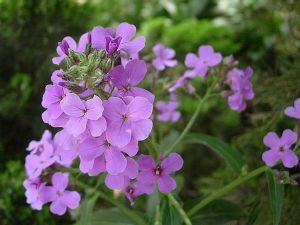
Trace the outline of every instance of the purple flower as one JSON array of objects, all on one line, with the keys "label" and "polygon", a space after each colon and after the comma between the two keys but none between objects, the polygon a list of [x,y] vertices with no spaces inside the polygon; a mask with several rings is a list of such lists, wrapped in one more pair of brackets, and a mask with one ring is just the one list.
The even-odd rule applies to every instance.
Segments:
[{"label": "purple flower", "polygon": [[161,121],[168,121],[175,122],[179,120],[181,113],[175,110],[177,109],[179,104],[178,101],[171,101],[167,102],[159,101],[156,104],[156,108],[158,109],[159,113],[157,117],[158,120]]},{"label": "purple flower", "polygon": [[82,159],[80,160],[80,164],[79,168],[81,172],[86,173],[90,176],[96,176],[103,172],[106,172],[106,166],[105,159],[104,155],[102,155],[88,161]]},{"label": "purple flower", "polygon": [[138,177],[138,181],[143,184],[152,185],[152,192],[154,189],[155,183],[157,183],[159,191],[163,193],[167,193],[173,191],[176,187],[176,183],[174,179],[170,175],[170,173],[175,172],[181,169],[183,165],[183,160],[179,154],[175,153],[171,153],[169,156],[163,159],[161,163],[157,164],[155,162],[149,155],[141,155],[138,160],[139,166],[141,171]]},{"label": "purple flower", "polygon": [[126,183],[127,179],[133,179],[137,177],[138,175],[138,165],[136,161],[131,158],[127,157],[126,160],[127,160],[127,164],[125,170],[122,172],[116,175],[112,175],[108,173],[105,179],[105,183],[107,187],[113,190],[116,189],[122,189]]},{"label": "purple flower", "polygon": [[74,160],[78,155],[77,149],[79,145],[82,141],[80,137],[75,137],[67,132],[65,129],[63,129],[55,134],[54,139],[55,148],[56,162],[66,167],[72,166],[71,165]]},{"label": "purple flower", "polygon": [[53,155],[53,151],[44,149],[40,154],[40,155],[31,154],[26,157],[25,162],[25,166],[27,175],[31,180],[40,176],[43,170],[51,166],[56,160],[55,156]]},{"label": "purple flower", "polygon": [[112,54],[116,52],[122,51],[131,54],[137,53],[144,48],[145,44],[145,37],[138,37],[131,41],[130,41],[135,34],[136,30],[135,26],[127,23],[120,23],[115,32],[110,28],[105,28],[98,26],[93,29],[91,33],[92,35],[92,46],[97,49],[105,49],[108,54]]},{"label": "purple flower", "polygon": [[48,151],[53,152],[52,138],[52,134],[47,130],[45,130],[40,141],[32,141],[30,142],[28,147],[27,148],[28,151],[31,151],[31,154],[34,154],[43,152],[44,150]]},{"label": "purple flower", "polygon": [[31,208],[37,210],[41,210],[44,203],[43,202],[40,197],[40,193],[41,191],[45,185],[45,183],[42,183],[39,179],[35,179],[31,180],[30,179],[26,179],[25,181],[24,179],[23,185],[26,190],[25,192],[26,200],[27,203],[30,204]]},{"label": "purple flower", "polygon": [[137,197],[144,194],[150,194],[153,192],[153,188],[152,185],[143,184],[140,182],[138,182],[138,181],[132,184],[129,179],[125,179],[124,185],[123,187],[123,191],[127,199],[130,201],[131,205],[134,205],[133,200]]},{"label": "purple flower", "polygon": [[80,200],[80,196],[78,192],[74,191],[70,191],[66,190],[67,187],[69,182],[68,175],[68,173],[66,173],[56,172],[52,177],[52,186],[47,186],[43,188],[42,197],[43,201],[46,202],[51,202],[50,209],[51,212],[58,215],[62,215],[66,212],[67,208],[74,209],[78,207],[79,205]]},{"label": "purple flower", "polygon": [[[79,145],[78,150],[79,156],[81,160],[85,162],[84,166],[88,167],[90,170],[93,166],[94,160],[104,154],[106,165],[106,169],[108,173],[112,175],[116,175],[122,173],[125,169],[127,165],[127,161],[123,153],[130,155],[128,156],[133,156],[137,153],[138,149],[138,144],[136,140],[132,139],[128,145],[122,148],[113,145],[107,140],[105,133],[99,137],[95,138],[89,138],[83,141],[83,143]],[[85,169],[84,169],[86,171],[90,171]]]},{"label": "purple flower", "polygon": [[69,51],[72,50],[78,52],[84,52],[86,47],[86,45],[91,43],[91,34],[89,31],[81,36],[78,44],[78,47],[76,42],[72,37],[66,36],[68,37],[64,37],[62,41],[58,43],[58,45],[56,49],[58,56],[52,58],[52,62],[55,64],[59,65],[69,54]]},{"label": "purple flower", "polygon": [[153,49],[152,49],[156,57],[152,62],[152,64],[156,69],[161,71],[165,69],[165,67],[174,67],[177,65],[177,61],[172,59],[175,55],[175,51],[174,50],[170,48],[166,48],[164,45],[159,43],[154,46]]},{"label": "purple flower", "polygon": [[68,93],[63,101],[62,100],[61,107],[63,112],[67,114],[70,118],[67,123],[65,127],[70,134],[77,136],[83,133],[88,129],[93,137],[95,137],[100,135],[105,131],[106,127],[106,121],[102,116],[103,108],[101,99],[95,94],[93,98],[86,101],[81,100],[79,96],[73,93]]},{"label": "purple flower", "polygon": [[300,98],[296,99],[294,103],[294,107],[292,106],[286,108],[284,112],[285,114],[286,115],[290,117],[295,118],[298,120],[300,120]]},{"label": "purple flower", "polygon": [[205,77],[207,73],[209,68],[218,65],[222,60],[222,55],[219,53],[215,53],[213,48],[209,45],[203,45],[199,47],[198,52],[198,56],[192,53],[188,53],[186,56],[185,61],[185,65],[193,70],[189,70],[186,74],[187,77],[194,77],[196,76]]},{"label": "purple flower", "polygon": [[63,112],[61,107],[61,103],[64,99],[68,90],[56,84],[52,84],[54,85],[47,85],[43,97],[42,102],[42,106],[47,109],[46,110],[42,115],[43,121],[55,127],[59,126],[60,127],[64,126],[66,123],[68,119],[67,115]]},{"label": "purple flower", "polygon": [[172,83],[168,90],[171,93],[175,92],[178,88],[180,88],[185,85],[187,77],[185,76],[186,72],[185,74],[179,77],[176,81]]},{"label": "purple flower", "polygon": [[65,82],[62,78],[63,73],[64,75],[64,71],[61,69],[57,70],[53,71],[53,72],[51,76],[51,80],[53,83],[54,84],[59,85],[65,83]]},{"label": "purple flower", "polygon": [[72,37],[66,36],[68,37],[63,38],[63,40],[62,41],[58,43],[58,45],[56,49],[58,56],[52,58],[52,62],[55,64],[59,65],[61,62],[62,61],[67,57],[69,53],[69,49],[76,51],[77,49],[77,45],[75,41]]},{"label": "purple flower", "polygon": [[142,60],[133,60],[129,62],[128,62],[124,68],[122,65],[117,66],[111,70],[108,74],[108,76],[112,81],[113,84],[117,87],[118,91],[117,96],[123,97],[126,96],[131,96],[135,97],[138,96],[147,98],[150,102],[154,102],[154,95],[150,92],[144,89],[137,87],[136,87],[145,77],[147,71],[147,67],[146,63]]},{"label": "purple flower", "polygon": [[116,97],[111,97],[103,103],[105,108],[104,112],[104,116],[108,119],[109,122],[106,133],[107,140],[113,145],[120,147],[126,146],[131,140],[133,138],[138,141],[145,140],[149,135],[152,129],[153,124],[150,118],[153,109],[153,105],[145,98],[141,97],[127,97],[123,99]]},{"label": "purple flower", "polygon": [[270,150],[265,151],[262,156],[263,161],[267,164],[266,165],[271,167],[273,166],[280,160],[282,161],[284,166],[288,168],[292,168],[298,164],[298,158],[296,154],[291,150],[291,146],[296,143],[297,139],[297,134],[291,130],[290,129],[286,129],[285,131],[284,129],[282,136],[279,138],[276,133],[272,132],[270,132],[265,136],[263,141],[266,146],[270,148]]},{"label": "purple flower", "polygon": [[227,73],[227,80],[230,86],[232,94],[228,97],[228,103],[231,109],[240,112],[246,109],[247,105],[246,104],[246,100],[250,100],[254,98],[254,93],[252,89],[252,85],[249,79],[252,75],[253,71],[251,67],[248,67],[244,70],[242,70],[235,68],[231,70]]}]

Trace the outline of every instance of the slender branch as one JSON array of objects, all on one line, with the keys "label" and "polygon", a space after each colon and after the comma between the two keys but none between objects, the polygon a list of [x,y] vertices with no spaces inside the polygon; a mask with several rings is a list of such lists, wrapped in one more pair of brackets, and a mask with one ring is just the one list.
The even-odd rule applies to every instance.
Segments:
[{"label": "slender branch", "polygon": [[189,210],[187,214],[188,216],[192,216],[204,207],[210,203],[218,198],[219,198],[225,194],[238,186],[243,183],[259,175],[264,172],[269,168],[265,166],[263,166],[256,169],[244,176],[238,178],[233,181],[227,185],[217,191],[214,192],[194,206],[193,208]]},{"label": "slender branch", "polygon": [[212,91],[211,87],[208,87],[206,92],[204,96],[200,99],[196,109],[193,114],[192,117],[184,129],[181,133],[180,135],[176,140],[166,152],[165,154],[168,154],[174,150],[175,148],[182,140],[189,131],[195,122],[199,114],[204,102],[210,97],[211,89]]},{"label": "slender branch", "polygon": [[183,220],[186,225],[192,225],[192,224],[187,214],[186,213],[175,198],[174,197],[172,194],[168,194],[168,197],[173,206],[174,206],[181,216]]}]

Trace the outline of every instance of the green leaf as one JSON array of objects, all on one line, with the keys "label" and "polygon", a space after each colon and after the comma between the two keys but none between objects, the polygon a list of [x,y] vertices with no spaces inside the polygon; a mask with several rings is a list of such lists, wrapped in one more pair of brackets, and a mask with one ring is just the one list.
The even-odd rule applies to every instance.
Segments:
[{"label": "green leaf", "polygon": [[254,225],[258,217],[260,212],[261,212],[261,207],[258,203],[254,205],[254,206],[247,217],[245,224],[246,225]]},{"label": "green leaf", "polygon": [[[244,213],[240,206],[236,204],[226,200],[221,199],[217,199],[206,206],[193,216],[192,216],[191,220],[193,225],[220,225],[225,224],[232,221],[238,220],[244,217]],[[202,200],[200,199],[195,199],[187,203],[185,208],[191,208],[197,203]]]},{"label": "green leaf", "polygon": [[182,223],[182,219],[180,215],[176,209],[171,203],[167,197],[165,196],[164,196],[161,201],[161,208],[162,224],[165,225],[181,225]]},{"label": "green leaf", "polygon": [[271,206],[272,213],[273,219],[273,223],[274,225],[278,225],[279,224],[281,215],[284,197],[284,185],[279,183],[275,176],[274,171],[270,170],[267,170],[266,173],[268,185],[270,202]]},{"label": "green leaf", "polygon": [[204,134],[191,134],[186,136],[184,140],[185,143],[196,144],[200,144],[204,145],[208,147],[215,152],[221,157],[225,160],[225,161],[233,170],[235,172],[239,175],[245,163],[245,161],[242,156],[240,152],[233,147],[228,144],[224,142],[218,138],[208,135]]},{"label": "green leaf", "polygon": [[111,208],[113,209],[104,209],[94,212],[91,219],[90,225],[134,225],[129,218],[117,209],[115,208]]},{"label": "green leaf", "polygon": [[169,135],[166,135],[159,145],[157,151],[161,154],[163,154],[169,149],[179,136],[179,132],[175,131],[176,130],[172,130],[167,134]]},{"label": "green leaf", "polygon": [[87,199],[86,199],[81,203],[80,210],[80,218],[77,224],[80,225],[91,225],[91,220],[93,212],[93,209],[95,204],[98,197],[97,195],[96,195],[91,198]]}]

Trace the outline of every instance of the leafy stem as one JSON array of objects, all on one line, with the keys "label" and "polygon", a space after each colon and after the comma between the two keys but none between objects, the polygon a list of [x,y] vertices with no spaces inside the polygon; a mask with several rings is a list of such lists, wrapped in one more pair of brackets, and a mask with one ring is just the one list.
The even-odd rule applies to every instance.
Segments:
[{"label": "leafy stem", "polygon": [[208,87],[205,94],[204,95],[199,101],[197,107],[192,116],[190,120],[184,129],[181,133],[180,135],[176,140],[166,152],[166,154],[168,154],[174,150],[175,148],[182,140],[189,131],[195,122],[199,114],[204,102],[209,98],[212,90],[212,87],[215,85],[212,85]]},{"label": "leafy stem", "polygon": [[187,214],[188,216],[192,216],[207,205],[218,198],[219,198],[225,194],[238,186],[243,183],[259,175],[269,169],[267,168],[269,167],[263,166],[256,169],[244,176],[239,177],[227,185],[217,191],[214,192],[195,205],[194,207],[189,210]]},{"label": "leafy stem", "polygon": [[108,202],[109,202],[114,205],[122,212],[127,216],[134,222],[139,225],[147,225],[147,223],[143,217],[142,217],[138,214],[121,203],[115,199],[97,189],[93,187],[91,187],[84,183],[78,180],[75,180],[76,184],[82,188],[87,189],[85,190],[90,191],[96,193],[97,196]]},{"label": "leafy stem", "polygon": [[175,197],[171,194],[166,195],[168,196],[169,200],[171,203],[176,209],[181,216],[183,220],[186,225],[192,225],[192,224],[187,214],[186,213],[175,198],[173,198]]}]

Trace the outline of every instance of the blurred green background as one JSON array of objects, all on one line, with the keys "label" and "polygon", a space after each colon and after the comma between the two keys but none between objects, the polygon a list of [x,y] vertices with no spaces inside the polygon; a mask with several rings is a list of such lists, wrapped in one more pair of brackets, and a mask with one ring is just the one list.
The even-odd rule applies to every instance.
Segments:
[{"label": "blurred green background", "polygon": [[[0,0],[0,225],[29,224],[72,224],[70,216],[59,217],[49,214],[47,207],[41,212],[32,211],[26,204],[22,184],[24,177],[23,164],[27,146],[30,140],[40,138],[43,129],[50,129],[41,120],[42,108],[40,104],[45,85],[49,83],[51,73],[55,68],[51,62],[58,41],[68,34],[76,39],[96,25],[114,26],[123,21],[135,24],[139,33],[146,36],[147,42],[142,54],[147,55],[155,43],[160,41],[176,50],[178,59],[183,62],[186,52],[196,52],[200,44],[210,44],[224,55],[233,53],[240,62],[241,66],[251,65],[255,72],[253,79],[256,98],[241,115],[228,109],[226,101],[220,98],[206,105],[203,109],[206,113],[204,117],[199,118],[193,131],[215,135],[234,145],[242,152],[251,168],[262,164],[260,158],[263,150],[262,137],[271,129],[279,132],[284,128],[293,128],[293,121],[283,117],[282,113],[284,108],[300,96],[300,17],[300,0],[144,0],[50,0]],[[189,145],[184,147],[185,164],[183,174],[185,185],[180,195],[184,200],[208,193],[232,180],[232,175],[221,160],[205,148]],[[265,179],[253,181],[246,187],[242,186],[226,197],[240,204],[248,214],[254,208],[259,208],[255,225],[271,225],[270,213],[266,191],[261,189]],[[300,193],[299,186],[287,187],[281,225],[300,225]],[[181,110],[184,118],[172,128],[180,131],[195,108],[195,103],[188,96],[182,99]],[[229,224],[245,224],[237,221]],[[297,173],[297,168],[289,172]]]}]

